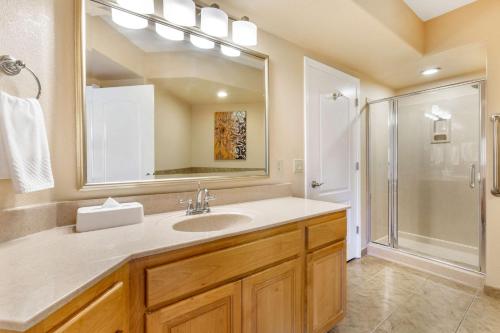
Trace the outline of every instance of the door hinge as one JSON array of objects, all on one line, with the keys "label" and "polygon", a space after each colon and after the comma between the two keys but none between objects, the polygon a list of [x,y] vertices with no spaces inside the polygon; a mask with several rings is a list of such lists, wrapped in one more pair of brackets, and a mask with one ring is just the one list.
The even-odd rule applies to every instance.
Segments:
[{"label": "door hinge", "polygon": [[359,98],[356,98],[355,101],[355,106],[358,107],[359,105]]},{"label": "door hinge", "polygon": [[359,171],[360,167],[360,163],[358,162],[356,162],[355,165],[355,170],[358,171]]},{"label": "door hinge", "polygon": [[360,227],[358,226],[356,226],[356,234],[359,234],[360,232]]}]

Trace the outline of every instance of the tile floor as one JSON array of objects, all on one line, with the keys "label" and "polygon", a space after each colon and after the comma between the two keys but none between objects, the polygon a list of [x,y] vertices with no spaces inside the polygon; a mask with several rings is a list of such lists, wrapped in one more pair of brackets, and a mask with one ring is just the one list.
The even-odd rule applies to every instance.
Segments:
[{"label": "tile floor", "polygon": [[435,276],[373,257],[368,256],[361,259],[352,261],[348,265],[348,290],[347,313],[346,318],[335,327],[329,333],[384,333],[388,332],[399,333],[480,333],[487,332],[500,333],[500,300],[486,296],[480,290],[459,284],[452,281]]}]

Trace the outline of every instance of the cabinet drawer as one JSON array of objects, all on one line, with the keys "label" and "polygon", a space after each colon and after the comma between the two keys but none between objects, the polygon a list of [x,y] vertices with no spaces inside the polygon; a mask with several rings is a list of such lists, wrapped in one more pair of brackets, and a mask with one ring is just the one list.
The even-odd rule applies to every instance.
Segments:
[{"label": "cabinet drawer", "polygon": [[126,307],[126,298],[124,282],[118,282],[107,291],[73,316],[67,321],[59,327],[51,331],[51,333],[104,333],[127,332]]},{"label": "cabinet drawer", "polygon": [[146,331],[149,333],[179,333],[183,332],[196,333],[241,333],[241,281],[235,282],[173,304],[159,310],[146,315]]},{"label": "cabinet drawer", "polygon": [[311,225],[307,227],[307,249],[313,249],[326,244],[336,241],[342,240],[346,238],[347,222],[346,216],[321,223]]},{"label": "cabinet drawer", "polygon": [[281,260],[295,256],[300,252],[302,235],[300,230],[293,231],[253,242],[176,262],[152,268],[146,269],[146,305],[149,307],[173,300],[224,281],[247,273]]}]

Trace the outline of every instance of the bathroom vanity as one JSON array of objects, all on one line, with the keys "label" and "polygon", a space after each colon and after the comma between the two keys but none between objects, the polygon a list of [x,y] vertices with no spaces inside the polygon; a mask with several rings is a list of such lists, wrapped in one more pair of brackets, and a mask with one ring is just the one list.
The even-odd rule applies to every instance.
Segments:
[{"label": "bathroom vanity", "polygon": [[[146,216],[143,223],[77,234],[73,226],[51,229],[0,245],[0,333],[24,332],[35,333],[251,333],[323,333],[332,328],[346,313],[346,205],[286,197],[209,208],[210,195],[204,194],[204,206],[187,204],[189,211],[211,213],[188,217],[181,211]],[[79,187],[84,190],[139,189],[154,186],[191,186],[200,182],[219,182],[218,188],[234,187],[240,181],[269,180],[269,148],[268,56],[218,38],[207,36],[198,29],[173,25],[159,13],[144,15],[135,13],[111,0],[74,0],[76,29],[77,141]],[[125,28],[120,18],[147,23],[138,32]],[[177,29],[185,38],[177,41],[167,40],[165,32]],[[217,48],[203,50],[193,42],[205,38]],[[232,49],[232,56],[220,51]],[[254,190],[253,196],[266,194]],[[171,209],[162,205],[161,212]]]},{"label": "bathroom vanity", "polygon": [[[280,198],[233,205],[215,207],[213,214],[230,212],[252,216],[251,222],[221,230],[200,232],[176,231],[173,226],[183,219],[182,212],[169,213],[147,216],[144,224],[79,234],[65,228],[47,231],[43,237],[31,236],[0,250],[1,260],[9,255],[9,250],[25,253],[35,249],[47,252],[30,257],[19,257],[20,264],[15,267],[24,267],[31,262],[33,269],[40,269],[39,275],[28,277],[16,276],[26,270],[16,269],[0,279],[0,289],[6,297],[3,302],[11,300],[12,309],[0,306],[0,332],[85,332],[102,333],[129,332],[133,333],[180,332],[220,333],[226,332],[326,332],[344,317],[346,302],[346,206],[342,205],[295,198]],[[55,272],[42,271],[42,262],[51,262]],[[18,283],[24,285],[27,290],[14,290]]]}]

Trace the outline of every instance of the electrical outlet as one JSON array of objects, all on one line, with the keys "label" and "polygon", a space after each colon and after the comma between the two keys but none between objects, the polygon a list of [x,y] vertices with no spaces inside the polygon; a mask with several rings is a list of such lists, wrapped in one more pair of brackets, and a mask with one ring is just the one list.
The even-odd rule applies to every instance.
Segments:
[{"label": "electrical outlet", "polygon": [[304,173],[304,160],[300,159],[294,159],[293,164],[293,170],[295,174],[299,174]]}]

